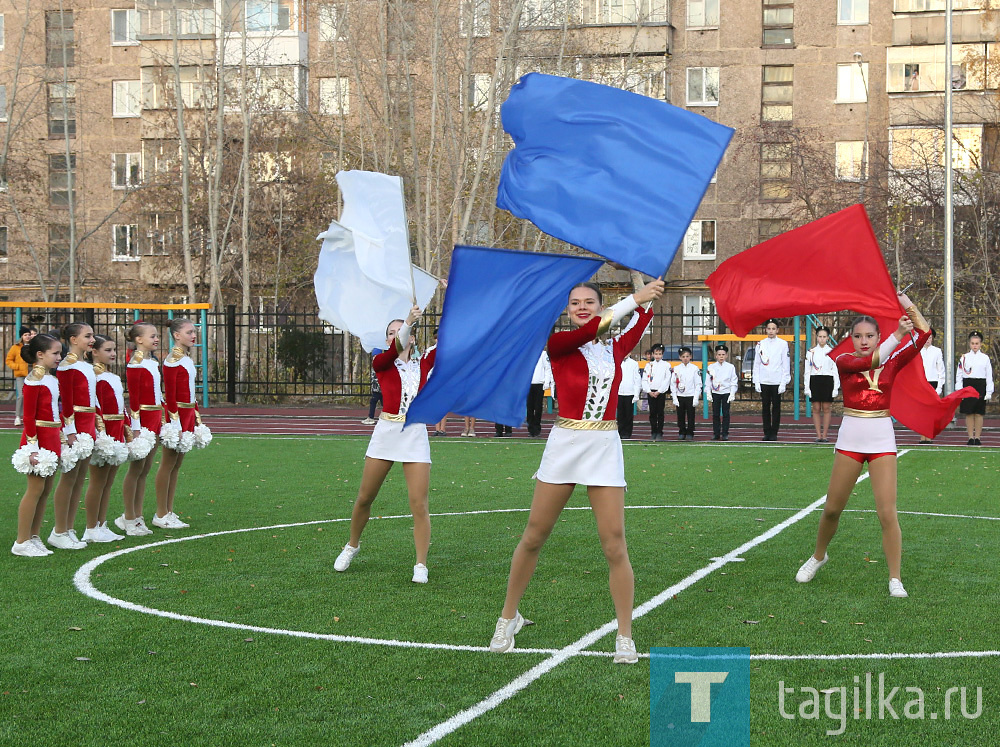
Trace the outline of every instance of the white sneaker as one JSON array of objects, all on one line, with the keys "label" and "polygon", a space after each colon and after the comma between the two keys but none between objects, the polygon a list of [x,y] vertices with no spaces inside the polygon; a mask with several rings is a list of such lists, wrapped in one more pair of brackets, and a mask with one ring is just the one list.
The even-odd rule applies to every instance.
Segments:
[{"label": "white sneaker", "polygon": [[16,417],[14,421],[14,426],[17,427],[22,425],[22,419]]},{"label": "white sneaker", "polygon": [[67,531],[72,540],[79,544],[86,545],[86,543],[81,540],[77,535],[74,528],[69,528]]},{"label": "white sneaker", "polygon": [[124,513],[114,520],[114,522],[117,528],[123,531],[127,531],[127,524],[128,520],[126,519]]},{"label": "white sneaker", "polygon": [[362,424],[368,425],[372,425],[376,424],[376,420],[372,418],[366,418],[361,421]]},{"label": "white sneaker", "polygon": [[108,526],[106,521],[99,524],[97,528],[103,538],[101,541],[106,542],[111,542],[123,539],[125,537],[112,531]]},{"label": "white sneaker", "polygon": [[185,528],[189,528],[190,524],[187,523],[180,519],[180,517],[174,512],[170,512],[167,516],[171,519],[174,525],[171,527],[176,529]]},{"label": "white sneaker", "polygon": [[43,555],[50,555],[54,553],[45,546],[44,542],[41,540],[39,535],[33,535],[28,542],[32,542],[37,547],[41,550]]},{"label": "white sneaker", "polygon": [[47,541],[50,546],[59,549],[83,549],[87,547],[86,543],[81,542],[72,535],[72,530],[62,533],[56,533],[53,529]]},{"label": "white sneaker", "polygon": [[146,525],[142,516],[140,516],[133,520],[125,520],[125,531],[127,536],[147,536],[153,534],[151,530]]},{"label": "white sneaker", "polygon": [[83,535],[82,540],[87,543],[94,542],[101,542],[99,528],[97,527],[92,528],[94,529],[86,528]]},{"label": "white sneaker", "polygon": [[908,594],[905,589],[900,579],[895,578],[891,578],[889,582],[889,592],[891,597],[900,598],[907,598]]},{"label": "white sneaker", "polygon": [[494,634],[490,642],[489,648],[491,652],[498,653],[508,652],[514,648],[515,639],[514,637],[522,628],[524,624],[524,619],[518,610],[513,619],[508,619],[500,617],[497,621]]},{"label": "white sneaker", "polygon": [[806,583],[810,581],[815,577],[816,573],[821,567],[827,563],[829,559],[828,554],[825,554],[823,560],[817,560],[812,556],[801,566],[796,575],[795,580],[800,583]]},{"label": "white sneaker", "polygon": [[424,584],[428,583],[428,569],[424,564],[418,563],[413,567],[413,573],[412,582],[417,583]]},{"label": "white sneaker", "polygon": [[14,542],[11,548],[12,555],[27,557],[42,557],[51,553],[43,551],[33,542],[30,539],[22,543]]},{"label": "white sneaker", "polygon": [[345,571],[350,567],[351,563],[360,550],[360,546],[356,547],[352,547],[348,543],[343,549],[336,559],[334,565],[334,569],[339,572]]},{"label": "white sneaker", "polygon": [[616,638],[616,647],[613,662],[618,663],[633,664],[638,662],[638,657],[634,641],[630,638],[619,634]]}]

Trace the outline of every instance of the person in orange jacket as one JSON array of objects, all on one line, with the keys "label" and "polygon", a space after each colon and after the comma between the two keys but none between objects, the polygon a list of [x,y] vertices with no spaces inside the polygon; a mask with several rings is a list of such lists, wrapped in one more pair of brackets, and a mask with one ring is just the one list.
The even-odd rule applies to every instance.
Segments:
[{"label": "person in orange jacket", "polygon": [[23,408],[23,387],[25,379],[29,371],[29,365],[22,359],[21,350],[37,333],[36,328],[29,326],[21,326],[19,330],[19,341],[8,350],[5,361],[6,366],[12,370],[15,381],[15,391],[16,397],[14,426],[22,426]]}]

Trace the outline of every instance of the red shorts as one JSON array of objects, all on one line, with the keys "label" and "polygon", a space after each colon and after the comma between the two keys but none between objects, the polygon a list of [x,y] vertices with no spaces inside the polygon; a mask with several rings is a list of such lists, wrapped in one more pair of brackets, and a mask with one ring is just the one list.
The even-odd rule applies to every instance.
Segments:
[{"label": "red shorts", "polygon": [[856,452],[839,449],[836,449],[836,452],[849,457],[862,464],[866,462],[871,462],[879,458],[889,456],[897,456],[896,452],[872,453],[874,454]]}]

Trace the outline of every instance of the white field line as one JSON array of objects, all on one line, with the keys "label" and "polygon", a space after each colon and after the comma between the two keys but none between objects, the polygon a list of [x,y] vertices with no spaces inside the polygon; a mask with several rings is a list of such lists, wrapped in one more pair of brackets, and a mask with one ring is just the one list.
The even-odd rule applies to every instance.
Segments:
[{"label": "white field line", "polygon": [[[617,629],[617,620],[612,620],[578,639],[547,659],[541,662],[480,702],[458,713],[407,743],[403,747],[428,747],[484,714],[497,707],[567,660],[578,654]],[[638,607],[633,612],[633,620],[643,616],[705,577],[759,545],[771,539],[785,529],[810,515],[814,509],[822,505],[826,499],[825,495],[797,513],[678,582]],[[866,470],[857,480],[856,484],[867,478],[869,474]]]}]

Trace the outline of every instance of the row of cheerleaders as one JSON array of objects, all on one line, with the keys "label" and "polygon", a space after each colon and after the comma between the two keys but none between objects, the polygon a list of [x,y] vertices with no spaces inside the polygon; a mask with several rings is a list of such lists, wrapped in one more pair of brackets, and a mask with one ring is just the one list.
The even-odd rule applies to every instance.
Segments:
[{"label": "row of cheerleaders", "polygon": [[[618,628],[613,661],[632,664],[639,659],[632,635],[634,579],[625,538],[624,516],[625,468],[612,394],[618,392],[622,362],[640,341],[653,316],[649,307],[664,291],[662,279],[643,285],[641,276],[632,275],[637,292],[605,310],[600,288],[587,282],[570,290],[566,312],[573,329],[552,334],[547,345],[558,401],[559,417],[547,440],[539,468],[527,525],[513,554],[504,603],[488,648],[495,653],[510,651],[526,621],[518,607],[534,573],[540,552],[576,485],[586,485],[602,548],[609,566],[609,582]],[[880,330],[872,317],[859,317],[850,328],[854,351],[838,355],[835,361],[844,395],[844,423],[839,430],[829,487],[813,555],[797,570],[796,581],[806,584],[828,560],[827,548],[863,468],[867,462],[882,528],[891,597],[908,597],[901,580],[901,535],[896,512],[896,446],[890,407],[896,374],[917,357],[932,331],[910,299],[900,293],[901,316],[896,330]],[[431,459],[426,425],[407,422],[407,408],[433,372],[435,350],[419,358],[412,354],[412,327],[421,314],[415,305],[406,319],[392,322],[387,329],[387,349],[373,358],[373,367],[384,396],[384,408],[368,447],[358,496],[352,511],[349,539],[334,563],[335,571],[346,572],[361,551],[361,538],[380,488],[393,463],[402,462],[413,518],[416,561],[412,581],[428,583],[427,559],[430,536],[428,497]],[[622,332],[613,336],[610,328],[625,322]]]},{"label": "row of cheerleaders", "polygon": [[[123,485],[124,512],[113,523],[131,537],[152,534],[143,517],[145,487],[159,444],[164,447],[155,480],[157,508],[151,523],[161,529],[182,529],[188,527],[173,510],[177,479],[186,452],[209,445],[213,435],[201,418],[195,396],[195,366],[189,354],[198,339],[195,325],[187,319],[174,319],[168,329],[174,345],[161,367],[154,354],[161,343],[156,325],[141,321],[134,323],[125,336],[135,349],[125,369],[129,409],[125,407],[125,388],[120,377],[111,370],[117,359],[116,340],[95,333],[88,324],[71,323],[62,328],[62,341],[51,335],[38,334],[21,348],[21,357],[32,367],[24,386],[23,432],[20,446],[10,459],[15,469],[27,477],[27,488],[18,510],[18,531],[12,554],[36,558],[53,553],[39,537],[47,499],[54,486],[54,526],[46,544],[57,549],[83,549],[90,542],[110,542],[123,538],[107,526],[110,492],[120,465],[129,464]],[[86,529],[81,539],[74,528],[77,509],[85,486]],[[63,342],[69,350],[63,359]]]}]

